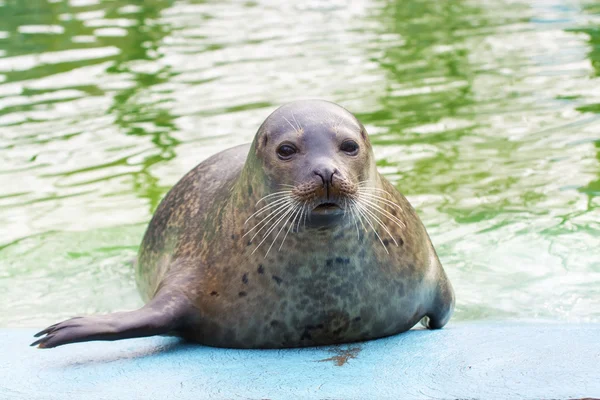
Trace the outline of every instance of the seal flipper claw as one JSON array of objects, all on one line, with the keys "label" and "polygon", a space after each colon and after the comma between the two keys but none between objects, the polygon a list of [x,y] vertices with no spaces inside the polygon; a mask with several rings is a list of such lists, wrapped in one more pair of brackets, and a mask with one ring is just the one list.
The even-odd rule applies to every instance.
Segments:
[{"label": "seal flipper claw", "polygon": [[70,319],[59,323],[54,324],[39,332],[34,335],[34,337],[39,337],[48,333],[53,330],[60,324],[62,324],[68,321],[71,321],[75,319],[84,318],[82,317],[74,317]]},{"label": "seal flipper claw", "polygon": [[127,312],[118,312],[106,315],[82,317],[75,317],[53,325],[37,333],[35,337],[45,335],[31,344],[40,348],[51,348],[72,343],[100,340],[108,341],[165,334],[179,329],[188,309],[187,299],[174,295],[167,294],[157,296],[145,306],[138,310]]}]

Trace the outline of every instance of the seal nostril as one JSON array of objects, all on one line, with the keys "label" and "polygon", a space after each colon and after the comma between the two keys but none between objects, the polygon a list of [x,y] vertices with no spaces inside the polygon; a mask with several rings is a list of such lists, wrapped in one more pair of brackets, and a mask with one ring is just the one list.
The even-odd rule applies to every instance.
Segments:
[{"label": "seal nostril", "polygon": [[322,180],[322,184],[326,191],[326,198],[330,200],[330,189],[333,185],[333,175],[340,172],[336,168],[322,167],[320,168],[316,168],[313,172],[314,174],[319,176]]},{"label": "seal nostril", "polygon": [[334,170],[327,168],[318,168],[313,171],[313,173],[321,178],[324,187],[325,186],[331,186],[333,182],[333,177],[336,173],[339,174],[339,172],[336,167]]},{"label": "seal nostril", "polygon": [[324,186],[326,185],[326,181],[322,174],[318,171],[314,171],[314,174],[320,177]]},{"label": "seal nostril", "polygon": [[336,169],[334,169],[330,176],[329,180],[329,184],[333,185],[333,177],[336,173],[340,172]]}]

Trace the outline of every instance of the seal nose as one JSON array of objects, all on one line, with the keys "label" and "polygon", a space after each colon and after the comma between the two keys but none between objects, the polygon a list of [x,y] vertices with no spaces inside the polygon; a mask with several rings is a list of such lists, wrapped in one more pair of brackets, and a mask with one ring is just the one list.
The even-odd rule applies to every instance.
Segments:
[{"label": "seal nose", "polygon": [[315,175],[320,177],[326,190],[327,198],[328,200],[330,196],[330,189],[333,184],[333,177],[339,171],[335,168],[329,167],[318,167],[313,171]]}]

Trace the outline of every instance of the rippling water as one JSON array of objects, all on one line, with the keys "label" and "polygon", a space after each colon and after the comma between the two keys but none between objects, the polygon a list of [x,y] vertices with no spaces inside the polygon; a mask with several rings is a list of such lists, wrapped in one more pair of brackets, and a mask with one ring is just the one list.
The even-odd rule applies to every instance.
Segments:
[{"label": "rippling water", "polygon": [[323,98],[338,102],[358,115],[371,134],[380,170],[406,194],[420,213],[457,292],[456,320],[535,318],[576,321],[600,321],[600,5],[597,1],[555,0],[521,1],[339,0],[302,2],[296,5],[274,0],[180,1],[0,0],[0,326],[40,326],[71,315],[135,308],[141,304],[130,267],[146,225],[164,193],[189,169],[217,151],[251,140],[260,123],[279,104],[301,98]]}]

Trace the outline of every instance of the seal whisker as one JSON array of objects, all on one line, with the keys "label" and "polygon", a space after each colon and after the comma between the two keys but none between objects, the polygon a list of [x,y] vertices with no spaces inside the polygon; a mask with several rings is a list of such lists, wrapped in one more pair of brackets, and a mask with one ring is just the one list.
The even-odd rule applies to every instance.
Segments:
[{"label": "seal whisker", "polygon": [[369,180],[365,180],[358,182],[358,184],[361,188],[371,189],[375,189],[384,191],[385,190],[381,188],[378,186],[365,186],[369,183],[373,183]]},{"label": "seal whisker", "polygon": [[363,219],[360,213],[359,212],[358,208],[358,204],[356,204],[356,208],[355,209],[360,222],[364,232],[368,231],[367,227],[364,223]]},{"label": "seal whisker", "polygon": [[363,204],[363,210],[371,216],[387,233],[395,244],[398,246],[398,244],[396,240],[381,219],[373,213],[373,211]]},{"label": "seal whisker", "polygon": [[[284,190],[282,191],[274,192],[267,195],[261,198],[259,201],[270,197],[275,196],[279,194],[286,193],[291,193],[291,190]],[[294,186],[290,185],[288,186],[292,187]]]},{"label": "seal whisker", "polygon": [[391,194],[388,191],[381,188],[379,188],[375,186],[370,186],[360,185],[359,183],[359,190],[367,191],[368,190],[372,190],[376,192],[382,192],[386,194]]},{"label": "seal whisker", "polygon": [[[388,217],[386,218],[391,220],[391,222],[392,222],[401,229],[403,229],[405,228],[404,224],[399,223],[388,216],[384,214],[382,217]],[[364,206],[368,207],[371,212],[377,212],[381,214],[382,214],[382,211],[374,208],[370,205],[366,205]]]},{"label": "seal whisker", "polygon": [[299,231],[299,227],[302,220],[302,218],[304,214],[307,209],[306,207],[307,201],[304,201],[304,202],[301,207],[302,207],[302,210],[298,219],[296,226],[296,233],[300,232]]},{"label": "seal whisker", "polygon": [[[266,253],[265,254],[265,259],[268,254],[275,243],[277,239],[281,233],[285,228],[285,227],[288,221],[289,222],[291,217],[293,216],[296,209],[296,203],[289,207],[291,208],[289,212],[285,214],[289,216],[286,223],[285,220],[285,215],[280,221],[283,219],[284,221],[268,249]],[[278,225],[279,221],[278,221],[276,225]],[[287,237],[287,232],[286,235]]]},{"label": "seal whisker", "polygon": [[[361,196],[369,196],[374,197],[395,206],[396,207],[402,209],[400,205],[392,201],[388,198],[381,196],[384,194],[390,197],[394,197],[388,192],[382,189],[374,187],[361,187],[360,184],[357,189],[357,193]],[[376,191],[378,193],[372,193]]]},{"label": "seal whisker", "polygon": [[[307,219],[309,213],[308,210],[308,206],[306,212],[305,211],[304,217],[303,228],[306,229],[306,225]],[[307,203],[308,202],[305,202],[305,206]]]},{"label": "seal whisker", "polygon": [[[366,184],[372,182],[369,180],[362,180],[364,181],[360,181],[356,184],[361,188],[367,188]],[[374,186],[373,188],[375,188]]]},{"label": "seal whisker", "polygon": [[[295,206],[297,211],[288,219],[288,222],[290,222],[290,225],[283,239],[282,240],[281,244],[278,249],[278,251],[280,251],[290,231],[294,224],[295,220],[299,215],[299,214],[302,209],[299,203],[295,203],[297,204]],[[275,242],[274,240],[273,243]]]},{"label": "seal whisker", "polygon": [[298,133],[301,133],[303,130],[302,126],[300,124],[296,119],[294,114],[293,112],[291,113],[294,120],[298,126]]},{"label": "seal whisker", "polygon": [[250,240],[251,242],[255,238],[257,234],[261,231],[267,226],[269,222],[278,217],[287,210],[286,206],[292,205],[293,200],[289,199],[287,203],[282,204],[278,209],[273,211],[265,217],[247,232],[241,237],[245,237],[247,235],[253,230],[262,225],[262,227],[254,234]]},{"label": "seal whisker", "polygon": [[394,202],[390,200],[380,196],[369,193],[359,193],[360,196],[369,197],[369,198],[379,200],[385,203],[398,209],[399,211],[404,212],[401,206]]},{"label": "seal whisker", "polygon": [[370,181],[362,181],[358,183],[357,191],[362,192],[370,193],[373,192],[383,193],[389,196],[393,197],[393,195],[387,191],[379,187],[373,186],[366,186],[367,183],[370,183]]},{"label": "seal whisker", "polygon": [[[388,254],[390,254],[389,253],[385,247],[385,245],[382,240],[380,236],[376,230],[368,216],[364,211],[362,206],[358,203],[356,203],[356,209],[357,211],[364,219],[373,231]],[[361,222],[362,223],[365,230],[367,230],[366,226],[364,226],[363,219],[362,217],[361,220],[360,218]]]},{"label": "seal whisker", "polygon": [[261,225],[260,229],[254,233],[250,240],[251,242],[265,227],[269,226],[269,222],[270,222],[282,216],[283,212],[284,214],[291,204],[291,202],[282,205],[276,210],[267,215],[265,218],[258,223],[243,236],[245,236],[253,230]]},{"label": "seal whisker", "polygon": [[[252,255],[277,227],[282,220],[289,214],[289,212],[293,210],[293,206],[291,204],[280,210],[281,212],[273,219],[277,219],[271,225],[265,224],[261,230],[268,225],[269,227],[265,233],[264,232],[263,239],[259,243],[252,253]],[[251,240],[259,233],[257,231]]]},{"label": "seal whisker", "polygon": [[292,128],[292,129],[298,133],[300,133],[298,129],[299,128],[294,127],[294,126],[286,117],[282,116],[282,117]]},{"label": "seal whisker", "polygon": [[[358,225],[357,218],[354,208],[355,207],[354,204],[351,204],[349,209],[351,214],[352,214],[353,221],[355,225],[357,232],[357,239],[360,240],[360,234]],[[352,199],[351,201],[353,202]]]},{"label": "seal whisker", "polygon": [[[358,188],[357,191],[358,193],[365,194],[369,194],[375,196],[380,196],[380,194],[386,194],[387,195],[391,196],[388,192],[384,191],[376,190],[372,190],[372,188],[362,189],[364,188]],[[381,193],[379,194],[373,193],[374,192]]]},{"label": "seal whisker", "polygon": [[359,185],[359,187],[357,190],[361,192],[365,192],[369,193],[372,191],[378,192],[380,193],[384,193],[390,196],[391,196],[391,194],[385,190],[375,187],[371,187],[363,186]]},{"label": "seal whisker", "polygon": [[404,223],[399,218],[392,214],[376,203],[371,201],[368,199],[362,199],[360,200],[364,203],[362,204],[368,204],[373,210],[383,214],[398,225],[402,230],[406,227]]},{"label": "seal whisker", "polygon": [[[282,210],[284,211],[282,215],[278,216],[278,218],[272,225],[265,233],[263,238],[251,254],[254,254],[262,244],[277,227],[281,221],[285,219],[285,218],[293,209],[292,205],[288,205],[288,207]],[[268,251],[266,255],[265,253],[265,259],[268,253]],[[258,232],[253,236],[254,238]]]},{"label": "seal whisker", "polygon": [[378,233],[370,220],[364,211],[361,205],[358,202],[356,203],[357,207],[357,211],[362,214],[362,215],[370,226],[377,237],[381,243],[385,251],[389,254],[389,252],[386,247],[383,241]]},{"label": "seal whisker", "polygon": [[257,205],[262,201],[266,200],[268,198],[275,197],[279,197],[289,195],[293,192],[290,190],[284,190],[286,191],[281,191],[273,193],[270,194],[263,197],[257,201],[256,205]]},{"label": "seal whisker", "polygon": [[288,197],[282,199],[278,199],[266,205],[249,216],[244,223],[245,226],[251,218],[252,219],[255,216],[259,215],[271,208],[281,205],[281,204],[292,200]]},{"label": "seal whisker", "polygon": [[[358,197],[361,197],[360,201],[369,201],[374,204],[376,204],[380,207],[383,207],[383,205],[386,205],[401,213],[402,214],[404,214],[404,210],[397,204],[384,198],[379,197],[375,197],[367,195],[362,195],[362,194]],[[401,223],[404,224],[399,218],[395,216],[397,218],[398,218]],[[383,203],[384,204],[379,204],[379,202]]]},{"label": "seal whisker", "polygon": [[291,196],[287,195],[285,196],[281,196],[277,198],[273,199],[273,201],[272,202],[267,204],[258,210],[248,218],[248,220],[254,216],[267,209],[273,207],[273,206],[281,203],[282,202],[291,198]]}]

